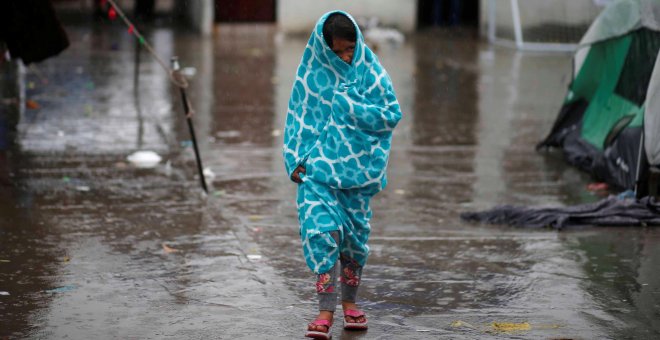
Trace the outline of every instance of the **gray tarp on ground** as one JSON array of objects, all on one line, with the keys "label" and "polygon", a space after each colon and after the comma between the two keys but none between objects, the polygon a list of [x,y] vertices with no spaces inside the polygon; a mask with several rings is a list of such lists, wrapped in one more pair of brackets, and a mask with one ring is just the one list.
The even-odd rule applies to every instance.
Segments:
[{"label": "gray tarp on ground", "polygon": [[463,220],[495,224],[506,224],[519,227],[537,228],[548,227],[559,229],[570,226],[585,225],[608,226],[660,226],[660,206],[653,197],[645,197],[639,200],[628,198],[622,199],[615,196],[611,196],[598,202],[567,207],[529,207],[505,205],[496,207],[490,210],[479,212],[469,212],[460,214]]}]

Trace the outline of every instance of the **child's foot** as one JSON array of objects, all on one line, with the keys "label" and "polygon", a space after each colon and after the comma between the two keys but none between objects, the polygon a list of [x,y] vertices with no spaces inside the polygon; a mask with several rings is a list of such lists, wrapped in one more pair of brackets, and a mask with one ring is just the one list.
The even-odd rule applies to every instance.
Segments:
[{"label": "child's foot", "polygon": [[364,314],[358,307],[354,302],[346,302],[342,301],[342,305],[344,314],[344,329],[353,329],[358,330],[367,329],[367,320]]},{"label": "child's foot", "polygon": [[308,330],[305,337],[308,337],[318,339],[330,339],[330,327],[332,326],[333,318],[333,313],[328,311],[320,311],[320,312],[316,319],[308,325]]}]

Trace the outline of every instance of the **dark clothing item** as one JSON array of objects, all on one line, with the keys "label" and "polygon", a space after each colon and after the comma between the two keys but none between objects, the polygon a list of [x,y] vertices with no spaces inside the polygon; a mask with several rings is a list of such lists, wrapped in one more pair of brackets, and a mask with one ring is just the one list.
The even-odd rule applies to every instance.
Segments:
[{"label": "dark clothing item", "polygon": [[69,40],[59,21],[56,16],[53,6],[49,0],[1,0],[0,5],[0,40],[6,43],[12,58],[20,58],[26,65],[34,62],[38,62],[58,54],[69,46]]},{"label": "dark clothing item", "polygon": [[495,224],[506,224],[514,226],[534,228],[549,227],[560,229],[566,227],[580,225],[613,226],[660,226],[660,206],[653,197],[647,197],[637,200],[629,198],[622,199],[615,196],[611,196],[598,202],[567,207],[548,208],[512,206],[508,205],[495,207],[491,210],[480,212],[470,212],[461,214],[461,218],[465,220]]}]

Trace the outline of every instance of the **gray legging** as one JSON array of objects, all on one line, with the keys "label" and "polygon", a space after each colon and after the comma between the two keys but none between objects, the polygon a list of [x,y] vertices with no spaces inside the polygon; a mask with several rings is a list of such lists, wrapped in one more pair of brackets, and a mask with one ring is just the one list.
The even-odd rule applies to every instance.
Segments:
[{"label": "gray legging", "polygon": [[[318,275],[317,280],[316,287],[319,299],[319,310],[324,311],[329,311],[334,312],[336,309],[338,295],[335,289],[338,273],[338,269],[341,269],[340,278],[341,283],[342,301],[355,302],[362,274],[362,267],[354,260],[341,255],[339,259],[328,272]],[[337,231],[329,232],[338,244],[339,242],[339,234]]]}]

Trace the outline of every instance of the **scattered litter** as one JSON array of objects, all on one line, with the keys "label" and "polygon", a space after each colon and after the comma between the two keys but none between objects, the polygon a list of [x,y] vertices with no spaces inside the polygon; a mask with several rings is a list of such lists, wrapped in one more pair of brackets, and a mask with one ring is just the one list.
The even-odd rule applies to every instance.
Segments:
[{"label": "scattered litter", "polygon": [[427,329],[419,329],[415,331],[419,332],[431,332],[431,330]]},{"label": "scattered litter", "polygon": [[203,174],[206,180],[211,181],[216,177],[215,173],[208,167],[203,169]]},{"label": "scattered litter", "polygon": [[36,86],[34,82],[28,82],[27,87],[29,89],[34,89]]},{"label": "scattered litter", "polygon": [[587,185],[587,190],[592,191],[599,191],[608,190],[608,183],[598,182],[596,183],[592,183]]},{"label": "scattered litter", "polygon": [[627,190],[617,195],[617,199],[621,200],[628,199],[634,199],[636,196],[635,192],[632,190]]},{"label": "scattered litter", "polygon": [[170,253],[175,253],[180,251],[177,249],[172,248],[168,246],[164,243],[162,243],[162,247],[165,252],[169,254]]},{"label": "scattered litter", "polygon": [[74,285],[66,285],[68,286],[64,286],[49,290],[45,290],[46,293],[62,293],[72,291],[76,289],[78,287]]},{"label": "scattered litter", "polygon": [[451,327],[458,328],[462,327],[466,327],[475,329],[476,327],[466,322],[459,320],[455,321],[454,321],[451,323]]},{"label": "scattered litter", "polygon": [[191,140],[185,140],[180,142],[180,146],[183,148],[189,148],[193,146],[193,144]]},{"label": "scattered litter", "polygon": [[526,331],[531,329],[531,325],[527,322],[521,323],[495,322],[493,322],[491,325],[494,331],[505,332],[522,331]]},{"label": "scattered litter", "polygon": [[234,138],[242,136],[240,131],[233,130],[229,130],[227,131],[221,131],[216,133],[216,137],[219,138]]},{"label": "scattered litter", "polygon": [[272,131],[272,136],[275,137],[279,137],[281,134],[282,133],[281,130],[277,129],[276,129]]},{"label": "scattered litter", "polygon": [[10,263],[10,260],[8,260],[0,259],[0,263]]},{"label": "scattered litter", "polygon": [[248,260],[253,261],[259,260],[263,257],[261,255],[255,254],[248,254],[247,256]]},{"label": "scattered litter", "polygon": [[93,106],[89,104],[85,106],[85,114],[86,116],[90,116],[94,113]]},{"label": "scattered litter", "polygon": [[405,190],[401,189],[398,189],[394,190],[395,193],[399,195],[403,195],[405,194]]},{"label": "scattered litter", "polygon": [[225,190],[218,190],[213,192],[213,196],[218,197],[223,196],[227,193],[226,192]]},{"label": "scattered litter", "polygon": [[192,67],[185,67],[180,71],[182,75],[189,77],[193,77],[195,76],[197,72],[196,68]]},{"label": "scattered litter", "polygon": [[89,90],[94,90],[95,86],[94,82],[90,82],[92,81],[85,83],[85,87]]},{"label": "scattered litter", "polygon": [[156,166],[162,159],[158,154],[152,151],[138,151],[128,156],[127,155],[127,160],[131,163],[138,168],[152,168]]},{"label": "scattered litter", "polygon": [[66,263],[70,262],[70,257],[68,256],[64,256],[62,260],[64,260],[62,261]]},{"label": "scattered litter", "polygon": [[8,292],[4,291],[0,291],[0,296],[8,296],[11,294]]},{"label": "scattered litter", "polygon": [[64,137],[65,135],[64,131],[60,130],[58,130],[57,135],[59,137]]},{"label": "scattered litter", "polygon": [[261,215],[252,215],[248,216],[248,219],[252,221],[258,221],[263,220],[264,217]]},{"label": "scattered litter", "polygon": [[90,191],[90,187],[88,186],[78,186],[77,185],[76,190],[83,192],[87,192]]},{"label": "scattered litter", "polygon": [[371,28],[364,33],[365,40],[375,43],[382,43],[389,42],[397,44],[401,44],[405,41],[405,37],[402,33],[395,29],[389,28],[375,27]]},{"label": "scattered litter", "polygon": [[36,101],[29,99],[25,101],[26,107],[26,108],[31,109],[39,109],[40,107],[40,106]]},{"label": "scattered litter", "polygon": [[68,183],[71,181],[70,177],[66,176],[65,175],[62,179],[63,182]]},{"label": "scattered litter", "polygon": [[20,101],[16,98],[2,98],[2,104],[7,105],[17,105],[19,102]]}]

